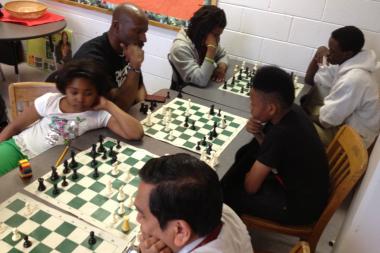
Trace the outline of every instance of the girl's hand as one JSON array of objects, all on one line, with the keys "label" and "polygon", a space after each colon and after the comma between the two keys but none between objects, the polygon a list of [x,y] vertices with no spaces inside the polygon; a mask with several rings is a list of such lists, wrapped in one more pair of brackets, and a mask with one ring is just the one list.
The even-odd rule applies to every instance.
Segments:
[{"label": "girl's hand", "polygon": [[104,97],[103,96],[99,96],[98,102],[96,103],[95,104],[92,109],[95,110],[105,110],[107,111],[110,101]]},{"label": "girl's hand", "polygon": [[213,46],[217,47],[218,43],[217,39],[214,34],[210,33],[209,33],[206,38],[205,41],[205,46],[209,45],[213,45]]}]

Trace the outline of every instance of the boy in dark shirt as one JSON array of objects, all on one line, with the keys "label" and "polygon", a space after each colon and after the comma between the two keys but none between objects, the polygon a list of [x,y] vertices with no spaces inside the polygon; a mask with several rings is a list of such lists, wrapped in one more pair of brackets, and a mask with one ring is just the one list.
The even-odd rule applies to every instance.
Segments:
[{"label": "boy in dark shirt", "polygon": [[235,162],[222,180],[223,189],[225,198],[225,203],[229,205],[238,213],[245,213],[287,224],[309,224],[317,220],[325,206],[327,200],[329,187],[328,168],[328,162],[324,148],[311,122],[299,107],[293,104],[294,98],[294,87],[291,77],[284,71],[276,67],[262,67],[254,77],[253,88],[251,95],[251,118],[247,125],[247,131],[255,135],[254,139],[239,150],[236,155]]}]

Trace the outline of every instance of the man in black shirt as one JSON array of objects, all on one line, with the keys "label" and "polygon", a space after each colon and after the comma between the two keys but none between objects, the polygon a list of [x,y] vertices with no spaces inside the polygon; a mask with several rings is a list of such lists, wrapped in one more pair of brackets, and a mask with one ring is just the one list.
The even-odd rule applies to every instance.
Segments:
[{"label": "man in black shirt", "polygon": [[143,10],[132,4],[122,4],[115,8],[113,13],[111,26],[108,32],[85,43],[81,46],[74,56],[74,58],[91,58],[98,62],[108,73],[113,85],[109,90],[108,97],[113,101],[121,108],[126,111],[133,104],[144,99],[146,92],[142,79],[141,70],[141,65],[144,59],[144,52],[142,49],[146,40],[146,33],[148,29],[148,20]]},{"label": "man in black shirt", "polygon": [[245,213],[287,224],[310,224],[318,219],[326,204],[329,186],[327,155],[312,123],[299,107],[293,104],[294,98],[294,87],[291,77],[284,71],[276,67],[262,67],[254,77],[253,88],[251,95],[251,118],[247,125],[247,131],[255,135],[254,139],[237,152],[235,162],[222,180],[225,202],[239,213]]}]

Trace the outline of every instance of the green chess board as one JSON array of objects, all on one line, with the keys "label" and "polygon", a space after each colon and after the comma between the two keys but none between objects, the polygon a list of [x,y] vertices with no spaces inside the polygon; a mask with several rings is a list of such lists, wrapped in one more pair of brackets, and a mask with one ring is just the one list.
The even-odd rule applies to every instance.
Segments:
[{"label": "green chess board", "polygon": [[[117,158],[120,163],[118,166],[118,174],[113,175],[113,171],[114,167],[111,163],[111,158],[102,159],[102,153],[96,157],[99,176],[98,178],[93,178],[94,170],[91,165],[92,159],[90,154],[91,148],[85,150],[75,155],[75,159],[78,163],[77,171],[78,179],[72,179],[72,171],[66,175],[68,186],[64,187],[61,185],[62,177],[57,180],[59,191],[58,195],[53,195],[53,183],[51,179],[51,171],[42,177],[45,179],[46,191],[38,191],[39,184],[37,180],[24,189],[51,203],[102,229],[108,231],[112,234],[126,241],[132,240],[139,227],[136,220],[137,212],[133,204],[135,195],[140,181],[138,173],[145,163],[156,155],[124,143],[120,143],[121,148],[116,148],[116,141],[110,138],[105,138],[103,144],[108,152],[110,147],[118,153]],[[123,201],[125,206],[125,212],[120,215],[116,215],[120,203],[117,199],[118,191],[120,187],[124,187],[123,190],[127,198]],[[126,233],[121,230],[125,214],[129,220],[129,232]],[[60,165],[57,169],[59,175],[63,176],[63,165]],[[112,183],[112,192],[110,192],[108,187],[110,180]],[[99,147],[99,143],[97,143],[97,148]]]},{"label": "green chess board", "polygon": [[[241,76],[241,77],[239,81],[239,76],[240,74],[238,70],[234,75],[235,79],[233,83],[232,80],[233,82],[233,77],[232,77],[228,79],[226,87],[225,88],[224,84],[220,85],[218,89],[226,92],[233,93],[233,94],[245,97],[249,97],[251,89],[250,85],[251,79],[250,75],[243,70]],[[297,97],[304,86],[304,84],[299,82],[298,83],[298,78],[294,80],[295,97]]]},{"label": "green chess board", "polygon": [[[175,98],[167,104],[151,114],[152,127],[147,125],[147,118],[141,121],[144,127],[145,134],[154,138],[197,153],[201,153],[209,145],[201,146],[200,150],[196,149],[197,143],[206,137],[206,143],[212,143],[212,150],[216,152],[220,155],[221,153],[246,125],[247,119],[222,111],[221,116],[217,116],[219,109],[215,107],[215,115],[209,115],[210,108],[190,101],[190,110],[188,106],[189,101],[179,98]],[[165,113],[169,108],[171,111],[171,119],[170,128],[174,139],[170,140],[169,135],[170,131],[166,131],[164,121]],[[213,129],[215,121],[217,125],[217,137],[210,140],[209,138],[209,134]],[[189,115],[189,127],[184,126],[187,110]],[[226,121],[226,126],[223,130],[220,126],[224,116]],[[192,122],[195,121],[195,130],[191,130]]]},{"label": "green chess board", "polygon": [[[19,253],[28,252],[32,253],[53,252],[70,253],[68,252],[79,253],[102,252],[112,253],[123,252],[128,242],[113,237],[109,234],[82,221],[69,215],[62,213],[22,194],[18,193],[0,205],[0,253]],[[93,246],[88,243],[89,236],[91,231],[95,233],[96,242]],[[24,238],[27,234],[32,245],[28,248],[23,248]],[[15,227],[19,232],[20,238],[14,242],[13,231]]]}]

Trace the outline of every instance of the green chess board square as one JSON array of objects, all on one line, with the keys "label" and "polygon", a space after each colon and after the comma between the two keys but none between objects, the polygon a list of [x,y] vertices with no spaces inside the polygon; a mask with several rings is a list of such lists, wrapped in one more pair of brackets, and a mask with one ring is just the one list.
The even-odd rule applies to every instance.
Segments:
[{"label": "green chess board square", "polygon": [[193,114],[199,117],[203,117],[204,115],[205,114],[199,111],[197,111]]},{"label": "green chess board square", "polygon": [[140,160],[145,163],[151,159],[154,158],[148,155],[145,156],[145,157]]},{"label": "green chess board square", "polygon": [[204,123],[208,123],[209,120],[205,118],[201,118],[197,121]]},{"label": "green chess board square", "polygon": [[147,133],[153,135],[155,135],[158,131],[152,128],[149,128],[144,131]]},{"label": "green chess board square", "polygon": [[51,215],[50,214],[45,212],[41,210],[38,211],[38,212],[33,215],[30,219],[35,222],[39,224],[41,224],[45,221],[51,217]]},{"label": "green chess board square", "polygon": [[101,243],[102,245],[103,239],[96,236],[95,235],[96,241],[97,242],[93,245],[89,245],[88,240],[89,240],[89,236],[80,244],[84,247],[93,251],[95,251],[97,247],[98,247]]},{"label": "green chess board square", "polygon": [[45,239],[52,231],[48,230],[47,228],[40,226],[35,229],[35,230],[31,232],[30,236],[34,238],[38,241],[41,241]]},{"label": "green chess board square", "polygon": [[77,249],[78,244],[67,238],[59,244],[55,249],[63,253],[71,253],[76,247]]},{"label": "green chess board square", "polygon": [[60,176],[57,180],[54,181],[50,179],[50,177],[44,180],[46,180],[46,181],[52,184],[56,183],[59,184],[62,180]]},{"label": "green chess board square", "polygon": [[31,253],[36,253],[49,252],[53,251],[53,249],[43,244],[39,244],[35,247],[34,247],[32,251],[29,252]]},{"label": "green chess board square", "polygon": [[172,124],[177,125],[181,125],[182,122],[176,119],[174,119],[173,121],[172,119]]},{"label": "green chess board square", "polygon": [[102,208],[100,208],[95,211],[95,212],[91,214],[91,217],[95,218],[96,220],[103,221],[110,215],[112,214],[108,211]]},{"label": "green chess board square", "polygon": [[128,156],[129,156],[133,155],[136,151],[136,150],[129,148],[127,148],[123,150],[122,153]]},{"label": "green chess board square", "polygon": [[123,162],[129,165],[134,166],[139,160],[136,159],[132,157],[130,157],[128,158]]},{"label": "green chess board square", "polygon": [[43,244],[39,244],[31,251],[29,252],[32,253],[38,253],[47,252],[51,252],[53,249]]},{"label": "green chess board square", "polygon": [[213,129],[213,125],[211,125],[205,124],[203,127],[204,129],[211,130]]},{"label": "green chess board square", "polygon": [[98,206],[102,206],[108,199],[107,197],[100,195],[96,195],[89,201],[92,203]]},{"label": "green chess board square", "polygon": [[73,209],[78,209],[82,207],[86,202],[86,200],[84,200],[78,197],[74,197],[72,200],[67,203],[69,206],[75,208]]},{"label": "green chess board square", "polygon": [[16,213],[13,215],[4,222],[6,224],[11,227],[19,227],[22,223],[26,221],[26,218]]},{"label": "green chess board square", "polygon": [[103,184],[99,182],[95,182],[88,188],[98,193],[102,191],[106,186]]},{"label": "green chess board square", "polygon": [[104,142],[103,145],[104,146],[108,148],[112,147],[116,145],[116,143],[108,140],[109,141]]},{"label": "green chess board square", "polygon": [[185,103],[182,101],[178,100],[174,102],[176,103],[174,104],[178,105],[182,105]]},{"label": "green chess board square", "polygon": [[200,108],[199,106],[193,105],[191,107],[192,110],[198,111]]},{"label": "green chess board square", "polygon": [[133,230],[136,226],[137,225],[131,222],[129,222],[129,230],[126,232],[125,233],[122,229],[123,222],[121,222],[118,226],[117,228],[118,230],[123,232],[124,234],[128,234],[133,231]]},{"label": "green chess board square", "polygon": [[75,226],[69,223],[65,222],[64,222],[54,231],[57,233],[65,237],[66,237],[72,233],[76,228]]},{"label": "green chess board square", "polygon": [[221,134],[225,136],[229,136],[230,137],[233,133],[227,130],[223,130],[220,134]]},{"label": "green chess board square", "polygon": [[174,129],[180,132],[183,132],[187,129],[181,126],[178,126]]},{"label": "green chess board square", "polygon": [[[87,152],[89,153],[85,153],[86,156],[92,157],[91,152]],[[96,152],[96,156],[95,157],[101,156],[103,154]]]},{"label": "green chess board square", "polygon": [[98,180],[102,178],[105,174],[101,172],[100,173],[98,169],[98,176],[96,177],[94,176],[94,172],[91,172],[88,176],[94,179]]},{"label": "green chess board square", "polygon": [[156,118],[161,120],[164,116],[161,114],[156,114],[155,116]]},{"label": "green chess board square", "polygon": [[[172,119],[176,119],[178,116],[180,116],[180,114],[177,114],[178,113],[172,112],[172,117],[171,117]],[[182,115],[182,114],[181,114]]]},{"label": "green chess board square", "polygon": [[186,107],[182,106],[181,106],[177,108],[177,111],[182,111],[184,112],[188,109]]},{"label": "green chess board square", "polygon": [[130,181],[129,184],[135,186],[137,188],[140,182],[140,178],[138,177],[136,177]]},{"label": "green chess board square", "polygon": [[7,206],[7,208],[15,212],[17,212],[21,210],[25,205],[25,202],[22,201],[18,199],[15,200]]},{"label": "green chess board square", "polygon": [[78,175],[77,179],[73,180],[75,179],[72,179],[72,175],[73,175],[72,173],[70,177],[68,177],[71,181],[75,182],[79,182],[80,180],[84,178],[84,175],[80,174],[82,173],[77,172],[77,177]]},{"label": "green chess board square", "polygon": [[232,122],[229,124],[230,127],[237,128],[239,127],[239,124]]},{"label": "green chess board square", "polygon": [[234,118],[228,115],[225,115],[225,119],[228,121],[233,121],[234,119]]},{"label": "green chess board square", "polygon": [[178,137],[184,140],[187,140],[191,138],[191,136],[183,133]]},{"label": "green chess board square", "polygon": [[78,184],[75,184],[71,186],[67,191],[75,195],[79,195],[80,193],[86,189],[86,188]]},{"label": "green chess board square", "polygon": [[13,246],[17,245],[20,241],[21,240],[23,239],[24,235],[25,234],[20,233],[20,239],[17,241],[13,241],[12,238],[13,234],[11,231],[7,236],[2,239],[5,242],[12,246]]},{"label": "green chess board square", "polygon": [[186,148],[187,147],[191,149],[194,147],[195,147],[196,144],[195,144],[191,142],[187,141],[183,144]]},{"label": "green chess board square", "polygon": [[134,167],[133,167],[129,170],[130,174],[134,175],[132,176],[137,176],[139,172],[139,169],[138,169]]},{"label": "green chess board square", "polygon": [[203,139],[203,138],[205,135],[198,132],[194,134],[194,138],[195,137],[199,139]]},{"label": "green chess board square", "polygon": [[13,248],[11,250],[6,253],[22,253],[24,252],[17,250],[19,249]]},{"label": "green chess board square", "polygon": [[112,183],[112,187],[115,189],[119,189],[120,187],[124,185],[124,182],[116,178],[115,178]]},{"label": "green chess board square", "polygon": [[215,144],[221,146],[224,144],[224,141],[217,138],[213,140],[213,144]]}]

